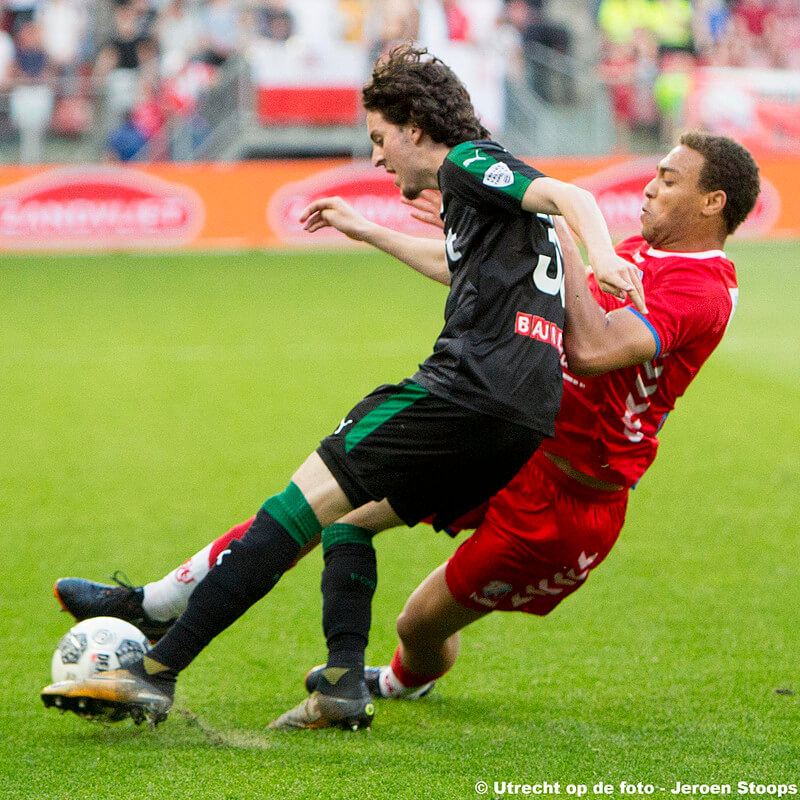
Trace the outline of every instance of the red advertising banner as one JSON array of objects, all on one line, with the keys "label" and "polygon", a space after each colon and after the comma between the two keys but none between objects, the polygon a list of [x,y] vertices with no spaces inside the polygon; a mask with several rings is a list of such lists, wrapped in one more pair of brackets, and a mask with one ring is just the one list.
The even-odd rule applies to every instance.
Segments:
[{"label": "red advertising banner", "polygon": [[[4,250],[213,249],[340,246],[350,243],[341,234],[328,230],[306,235],[298,221],[301,210],[315,198],[339,194],[371,220],[418,236],[437,232],[412,219],[401,201],[392,177],[364,162],[320,160],[231,164],[159,165],[142,168],[112,165],[74,167],[0,168],[0,248]],[[654,174],[658,157],[638,159],[613,158],[597,159],[531,160],[547,174],[584,186],[594,193],[615,237],[619,238],[638,231],[643,188]],[[744,237],[800,237],[800,158],[761,158],[762,192],[755,212],[740,230]]]},{"label": "red advertising banner", "polygon": [[740,141],[755,153],[798,153],[800,149],[800,71],[764,69],[718,68],[696,69],[692,77],[692,88],[687,99],[684,123],[687,127],[695,127],[730,136]]}]

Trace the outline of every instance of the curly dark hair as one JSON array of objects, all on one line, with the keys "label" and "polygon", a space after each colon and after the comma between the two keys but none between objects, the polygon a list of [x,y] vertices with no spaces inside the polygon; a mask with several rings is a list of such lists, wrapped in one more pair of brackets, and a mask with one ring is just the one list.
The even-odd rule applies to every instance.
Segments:
[{"label": "curly dark hair", "polygon": [[746,218],[754,207],[760,190],[759,168],[749,151],[733,139],[700,131],[689,131],[680,136],[680,144],[698,152],[704,159],[699,178],[699,186],[704,192],[720,190],[725,192],[727,200],[722,212],[728,235],[732,234]]},{"label": "curly dark hair", "polygon": [[378,59],[375,64],[370,82],[362,88],[362,104],[367,111],[377,111],[390,123],[401,126],[411,124],[420,128],[435,142],[451,147],[468,140],[491,138],[490,133],[477,118],[468,92],[454,72],[443,62],[424,49],[405,44],[396,46],[389,54]]}]

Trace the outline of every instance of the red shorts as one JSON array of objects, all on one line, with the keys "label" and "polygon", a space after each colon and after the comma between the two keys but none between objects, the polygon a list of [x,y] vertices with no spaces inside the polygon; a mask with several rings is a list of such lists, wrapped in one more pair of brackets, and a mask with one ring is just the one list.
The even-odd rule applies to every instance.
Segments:
[{"label": "red shorts", "polygon": [[541,615],[549,613],[568,595],[580,588],[591,570],[600,564],[614,545],[624,522],[628,493],[626,488],[614,492],[592,489],[567,476],[540,451],[533,456],[506,488],[493,497],[483,522],[448,561],[445,576],[450,592],[461,605],[481,611],[521,611]]}]

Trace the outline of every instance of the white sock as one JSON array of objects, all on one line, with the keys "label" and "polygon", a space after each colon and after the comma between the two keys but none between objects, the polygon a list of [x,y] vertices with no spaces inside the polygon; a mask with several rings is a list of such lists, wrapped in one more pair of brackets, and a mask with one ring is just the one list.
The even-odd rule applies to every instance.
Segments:
[{"label": "white sock", "polygon": [[405,699],[410,700],[417,699],[428,691],[434,685],[435,681],[432,681],[421,686],[411,687],[406,687],[395,674],[391,666],[381,667],[378,683],[382,697],[393,699]]},{"label": "white sock", "polygon": [[212,542],[181,565],[158,581],[149,583],[144,586],[143,609],[150,618],[157,621],[168,621],[181,615],[187,606],[189,598],[196,587],[209,572],[209,555],[214,542]]}]

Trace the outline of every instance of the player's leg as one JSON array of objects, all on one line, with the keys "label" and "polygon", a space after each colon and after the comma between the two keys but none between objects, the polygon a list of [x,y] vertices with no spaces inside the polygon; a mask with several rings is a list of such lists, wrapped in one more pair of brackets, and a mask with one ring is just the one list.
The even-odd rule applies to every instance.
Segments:
[{"label": "player's leg", "polygon": [[397,620],[397,632],[400,641],[390,666],[381,670],[379,684],[381,696],[399,698],[423,694],[436,680],[450,670],[457,659],[460,643],[459,631],[491,612],[465,607],[454,598],[447,584],[446,575],[447,564],[443,564],[430,574],[411,594]]},{"label": "player's leg", "polygon": [[374,712],[370,691],[365,680],[364,652],[367,646],[371,619],[371,603],[377,584],[377,566],[372,541],[375,532],[403,523],[385,500],[355,510],[322,531],[323,554],[325,565],[322,577],[323,607],[323,628],[328,648],[328,662],[315,670],[316,678],[312,692],[302,703],[273,722],[270,727],[283,729],[328,727],[333,724],[355,729],[369,725]]},{"label": "player's leg", "polygon": [[313,452],[294,474],[291,482],[285,491],[268,499],[260,509],[253,523],[241,539],[234,539],[216,560],[212,569],[191,595],[186,609],[167,634],[147,656],[150,661],[176,674],[186,668],[207,644],[273,588],[283,574],[295,561],[302,547],[319,535],[324,525],[331,523],[351,509],[350,502],[328,469],[317,454]]},{"label": "player's leg", "polygon": [[65,686],[56,683],[42,691],[45,704],[55,704],[57,699],[68,704],[80,697],[90,697],[128,708],[157,722],[165,718],[174,696],[174,686],[178,673],[187,667],[212,639],[236,620],[254,603],[269,592],[296,559],[302,547],[319,534],[325,525],[333,522],[352,508],[347,496],[318,455],[314,452],[297,471],[285,491],[268,499],[259,511],[253,523],[241,539],[234,539],[190,597],[187,608],[161,640],[142,660],[123,670],[118,670]]},{"label": "player's leg", "polygon": [[[60,578],[54,584],[54,594],[63,610],[73,615],[77,621],[96,616],[115,616],[138,626],[152,642],[158,641],[185,609],[191,594],[208,573],[233,539],[242,539],[255,517],[233,527],[158,580],[137,586],[119,577],[122,573],[114,573],[114,584],[103,584],[80,578]],[[321,537],[317,536],[299,550],[297,562],[319,545]]]},{"label": "player's leg", "polygon": [[[433,686],[433,682],[426,681],[409,683],[410,688],[404,687],[395,679],[390,679],[391,665],[380,667],[365,666],[364,675],[367,688],[373,697],[401,697],[411,699],[416,699],[428,693]],[[466,529],[474,530],[481,524],[489,504],[488,500],[479,507],[472,510],[447,527],[447,532],[454,536]],[[375,517],[378,510],[378,504],[371,504],[348,514],[342,521],[360,525],[378,532],[383,529]],[[435,577],[431,575],[412,596],[406,604],[402,618],[402,623],[411,622],[416,615],[418,606],[417,601],[420,597],[423,587]],[[305,679],[306,690],[310,693],[316,690],[326,665],[320,665],[309,670]],[[442,606],[442,615],[455,620],[463,607],[453,610],[446,601]],[[452,648],[453,656],[457,653],[458,640],[456,635],[447,650]],[[429,524],[433,522],[432,517],[423,521]],[[399,650],[395,658],[400,659]],[[433,604],[428,604],[430,610]]]},{"label": "player's leg", "polygon": [[54,595],[64,609],[78,621],[94,616],[112,616],[123,619],[137,626],[153,641],[157,641],[185,609],[190,594],[208,572],[221,552],[226,549],[232,539],[242,537],[254,518],[233,527],[158,580],[137,587],[122,579],[120,571],[113,575],[114,584],[104,584],[73,577],[59,578],[54,584]]},{"label": "player's leg", "polygon": [[233,527],[224,534],[208,544],[175,569],[169,572],[160,579],[146,584],[142,588],[142,606],[146,613],[153,618],[174,621],[185,610],[190,596],[234,539],[241,539],[255,520],[254,517]]},{"label": "player's leg", "polygon": [[[242,538],[253,522],[254,517],[234,526],[159,579],[142,585],[132,585],[120,570],[112,576],[114,584],[99,583],[82,578],[68,577],[56,579],[54,593],[63,610],[71,614],[77,621],[96,616],[113,616],[135,624],[154,643],[164,634],[185,609],[190,595],[234,539]],[[384,519],[379,504],[372,502],[352,512],[342,520],[378,533],[394,524]],[[488,502],[465,515],[447,529],[454,534],[466,529],[476,529],[485,513]],[[321,536],[316,536],[299,551],[297,562],[320,544]],[[433,523],[431,517],[426,522]]]},{"label": "player's leg", "polygon": [[[361,464],[363,474],[372,476],[395,475],[391,484],[385,484],[387,508],[393,509],[399,519],[412,526],[434,512],[434,527],[444,528],[496,492],[511,478],[539,443],[539,435],[518,426],[464,409],[425,392],[414,402],[381,417],[374,416],[367,431],[364,421],[350,430],[351,461],[343,463],[340,444],[320,451],[326,461],[334,464],[334,474],[345,463]],[[272,723],[276,728],[317,727],[319,695],[344,696],[351,684],[366,698],[367,690],[363,675],[372,591],[371,566],[374,562],[370,536],[361,530],[327,530],[322,534],[326,568],[323,583],[326,635],[329,645],[329,659],[310,697]]]},{"label": "player's leg", "polygon": [[584,584],[591,570],[602,562],[615,543],[624,522],[627,499],[627,491],[607,492],[586,487],[569,478],[542,454],[536,454],[507,487],[493,497],[485,517],[474,534],[462,544],[445,566],[439,568],[412,594],[397,622],[400,642],[391,665],[380,669],[380,696],[388,697],[414,696],[424,684],[448,671],[456,660],[459,645],[457,629],[493,610],[518,611],[545,616]]}]

